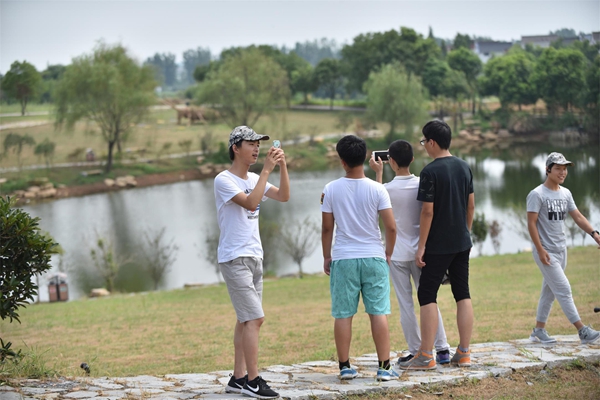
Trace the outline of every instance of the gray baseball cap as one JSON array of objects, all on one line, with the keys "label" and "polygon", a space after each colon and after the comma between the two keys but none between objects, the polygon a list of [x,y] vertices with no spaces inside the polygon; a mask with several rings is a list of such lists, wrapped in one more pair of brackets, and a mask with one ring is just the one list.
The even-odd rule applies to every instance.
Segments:
[{"label": "gray baseball cap", "polygon": [[563,154],[556,152],[552,152],[552,153],[548,155],[546,162],[546,167],[548,167],[552,164],[554,164],[571,166],[574,164],[570,161],[566,160],[566,159]]},{"label": "gray baseball cap", "polygon": [[231,148],[233,144],[235,144],[243,140],[249,141],[268,140],[271,138],[266,135],[261,135],[257,134],[254,130],[246,126],[239,126],[235,128],[230,134],[229,143],[229,148]]}]

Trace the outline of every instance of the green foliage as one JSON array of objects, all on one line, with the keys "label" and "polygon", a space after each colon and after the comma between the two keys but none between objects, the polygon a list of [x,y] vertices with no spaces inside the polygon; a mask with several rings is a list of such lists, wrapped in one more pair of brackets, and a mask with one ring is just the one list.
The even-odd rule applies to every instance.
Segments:
[{"label": "green foliage", "polygon": [[486,239],[489,231],[489,226],[485,219],[484,213],[476,213],[473,220],[471,234],[473,243],[478,247],[478,254],[481,255],[481,250],[483,243]]},{"label": "green foliage", "polygon": [[476,54],[464,47],[461,47],[450,52],[447,57],[448,64],[452,69],[463,72],[472,89],[475,90],[476,79],[482,69],[482,62]]},{"label": "green foliage", "polygon": [[58,85],[56,93],[56,127],[65,126],[71,130],[76,122],[83,119],[94,122],[98,127],[103,138],[109,147],[105,169],[108,173],[112,168],[114,145],[121,142],[124,138],[148,111],[148,107],[154,103],[154,89],[156,85],[153,69],[148,66],[140,66],[127,53],[126,49],[120,45],[111,46],[100,42],[91,55],[84,55],[74,59]]},{"label": "green foliage", "polygon": [[427,60],[431,57],[441,57],[441,51],[433,38],[426,39],[412,29],[401,26],[400,31],[392,30],[381,33],[372,33],[362,34],[356,37],[351,45],[344,46],[342,50],[343,62],[349,88],[362,91],[364,83],[368,80],[370,73],[384,65],[395,61],[403,64],[408,74],[420,75]]},{"label": "green foliage", "polygon": [[114,247],[111,242],[103,238],[97,233],[96,248],[93,248],[89,251],[94,265],[103,278],[106,289],[110,292],[113,292],[115,288],[115,280],[122,266],[128,262],[127,258],[120,257],[115,254]]},{"label": "green foliage", "polygon": [[42,82],[39,98],[39,101],[43,103],[48,103],[54,101],[54,93],[57,83],[62,77],[62,76],[66,70],[66,66],[61,65],[57,64],[58,65],[49,65],[45,70],[41,72]]},{"label": "green foliage", "polygon": [[548,48],[543,51],[538,60],[532,73],[531,78],[532,82],[540,96],[545,102],[550,114],[555,115],[559,106],[568,111],[572,107],[581,105],[582,101],[585,97],[588,90],[585,79],[586,58],[580,51],[569,48],[558,49]]},{"label": "green foliage", "polygon": [[35,148],[34,152],[36,155],[44,157],[48,169],[51,161],[55,151],[56,143],[52,142],[47,137],[43,142],[38,144]]},{"label": "green foliage", "polygon": [[520,107],[524,104],[534,104],[537,100],[537,94],[534,86],[531,82],[531,77],[535,64],[534,57],[523,51],[512,52],[504,56],[490,59],[484,68],[484,75],[480,80],[480,86],[483,94],[496,96],[499,98],[502,107],[507,108],[511,104],[516,104]]},{"label": "green foliage", "polygon": [[31,301],[37,293],[38,288],[32,279],[36,274],[40,274],[50,269],[50,256],[54,254],[57,243],[42,234],[39,227],[39,218],[33,218],[27,213],[15,207],[15,200],[8,197],[0,197],[0,317],[3,320],[7,318],[20,322],[17,310],[21,307],[25,307]]},{"label": "green foliage", "polygon": [[463,48],[469,50],[471,46],[472,41],[469,35],[465,34],[457,33],[454,40],[453,44],[453,48],[456,49]]},{"label": "green foliage", "polygon": [[176,254],[179,249],[177,245],[174,244],[174,238],[168,243],[165,242],[165,232],[166,228],[162,228],[160,231],[151,233],[150,234],[146,233],[145,236],[146,245],[143,250],[142,254],[144,263],[144,267],[150,276],[154,284],[154,290],[158,290],[158,286],[163,279],[165,275],[176,260]]},{"label": "green foliage", "polygon": [[291,83],[292,93],[303,93],[304,97],[304,104],[308,104],[308,94],[313,92],[318,89],[319,83],[315,74],[314,68],[309,65],[305,66],[292,72],[291,77]]},{"label": "green foliage", "polygon": [[189,49],[183,53],[183,62],[185,73],[184,82],[191,85],[194,81],[194,72],[198,66],[207,65],[211,63],[212,55],[210,49],[206,48],[199,47],[196,49]]},{"label": "green foliage", "polygon": [[333,101],[335,98],[336,93],[339,87],[341,87],[342,81],[342,72],[340,62],[335,59],[322,59],[315,68],[315,76],[319,86],[324,88],[330,99],[330,109],[333,109]]},{"label": "green foliage", "polygon": [[197,98],[200,103],[219,104],[219,112],[225,121],[231,126],[244,125],[253,126],[261,116],[271,111],[273,107],[289,98],[289,87],[286,72],[277,63],[257,49],[247,49],[226,57],[219,69],[209,73],[205,81],[201,83],[198,91]]},{"label": "green foliage", "polygon": [[41,76],[34,66],[26,61],[20,62],[16,61],[11,64],[11,68],[2,78],[0,87],[5,94],[10,98],[14,99],[20,103],[21,107],[21,115],[25,115],[25,110],[28,102],[36,98],[41,88]]},{"label": "green foliage", "polygon": [[373,72],[365,84],[365,91],[368,95],[367,108],[370,115],[377,120],[389,123],[390,127],[388,142],[393,141],[396,127],[400,124],[404,125],[407,135],[412,134],[413,125],[426,117],[426,103],[423,94],[423,89],[419,79],[414,76],[409,77],[402,66],[396,63],[384,66],[379,72]]},{"label": "green foliage", "polygon": [[21,156],[22,152],[24,146],[32,146],[36,144],[34,138],[27,134],[21,135],[14,133],[10,133],[4,137],[3,146],[3,155],[6,155],[12,149],[13,154],[17,154],[17,162],[20,170],[22,166],[21,160]]},{"label": "green foliage", "polygon": [[9,342],[5,344],[0,338],[0,386],[4,377],[15,379],[21,378],[36,379],[55,377],[59,374],[56,370],[47,366],[47,354],[50,350],[48,349],[42,352],[32,348],[28,348],[24,353],[21,348],[17,353],[10,349],[11,343]]}]

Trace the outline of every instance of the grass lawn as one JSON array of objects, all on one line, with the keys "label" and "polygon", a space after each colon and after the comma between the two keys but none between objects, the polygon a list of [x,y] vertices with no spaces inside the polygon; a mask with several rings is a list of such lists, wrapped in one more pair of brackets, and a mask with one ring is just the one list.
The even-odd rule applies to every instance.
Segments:
[{"label": "grass lawn", "polygon": [[[22,323],[0,321],[0,336],[5,341],[11,341],[14,347],[41,357],[49,368],[64,376],[82,375],[79,364],[87,361],[95,376],[163,375],[169,373],[197,373],[231,369],[233,361],[232,335],[235,317],[225,285],[218,285],[194,289],[115,295],[108,298],[78,300],[65,303],[47,303],[32,305],[20,310]],[[286,278],[265,281],[264,304],[266,320],[261,331],[259,365],[291,364],[308,361],[336,359],[333,331],[333,320],[330,313],[329,277],[317,274],[303,279]],[[508,340],[527,337],[535,322],[535,312],[541,284],[541,275],[530,254],[519,254],[473,258],[471,264],[471,291],[475,312],[474,343]],[[592,247],[570,249],[568,274],[576,303],[584,323],[600,327],[599,315],[593,313],[594,306],[600,306],[600,292],[597,249]],[[361,305],[355,318],[351,353],[353,357],[374,352],[367,315]],[[449,287],[443,286],[438,297],[450,344],[456,347],[458,339],[455,318],[456,308]],[[392,292],[392,314],[389,319],[393,350],[404,350],[406,346],[399,322],[399,313],[395,296]],[[556,303],[547,326],[551,334],[575,334],[574,330]],[[0,376],[4,371],[5,365],[0,364]]]}]

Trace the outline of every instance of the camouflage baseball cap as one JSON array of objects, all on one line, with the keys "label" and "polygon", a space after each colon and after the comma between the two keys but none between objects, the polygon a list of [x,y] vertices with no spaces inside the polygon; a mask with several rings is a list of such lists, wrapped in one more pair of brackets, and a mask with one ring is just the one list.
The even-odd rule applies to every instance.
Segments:
[{"label": "camouflage baseball cap", "polygon": [[570,161],[566,160],[566,159],[563,154],[556,152],[552,152],[552,153],[548,155],[546,162],[546,167],[548,167],[553,164],[572,166],[574,164]]},{"label": "camouflage baseball cap", "polygon": [[246,126],[239,126],[235,128],[230,134],[229,143],[229,149],[232,145],[244,140],[249,141],[268,140],[271,138],[266,135],[261,135],[257,134],[254,130]]}]

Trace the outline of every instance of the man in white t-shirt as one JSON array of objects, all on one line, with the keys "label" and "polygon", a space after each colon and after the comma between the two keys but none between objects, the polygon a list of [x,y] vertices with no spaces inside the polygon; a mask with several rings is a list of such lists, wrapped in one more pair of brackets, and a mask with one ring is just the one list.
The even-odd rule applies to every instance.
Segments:
[{"label": "man in white t-shirt", "polygon": [[[281,148],[269,147],[260,176],[249,171],[250,166],[257,162],[261,140],[269,140],[269,136],[259,135],[253,130],[245,126],[238,126],[231,132],[229,140],[229,154],[232,164],[229,169],[218,174],[214,182],[214,188],[220,234],[218,249],[218,262],[236,313],[237,320],[234,332],[234,348],[235,352],[234,371],[226,388],[227,392],[242,393],[255,398],[268,399],[279,397],[258,374],[258,351],[260,327],[264,321],[264,313],[262,307],[263,272],[262,267],[263,252],[259,232],[259,221],[260,201],[269,198],[286,203],[290,196],[290,186],[284,152]],[[278,188],[266,181],[277,164],[280,168],[280,183]]]},{"label": "man in white t-shirt", "polygon": [[[399,365],[410,361],[418,352],[421,342],[420,331],[414,308],[414,303],[412,294],[411,275],[417,291],[422,270],[416,264],[415,257],[419,241],[421,205],[417,198],[420,179],[410,172],[410,165],[414,160],[412,145],[404,140],[397,140],[390,144],[388,151],[389,165],[395,173],[394,179],[383,185],[389,193],[397,228],[396,241],[390,264],[390,273],[400,309],[400,321],[409,349],[409,354],[399,358]],[[441,315],[438,308],[438,325],[435,342],[436,354],[436,362],[440,364],[450,364],[449,347]],[[376,173],[376,181],[382,183],[383,163],[381,159],[375,160],[374,153],[369,162],[371,167]]]},{"label": "man in white t-shirt", "polygon": [[[398,373],[394,371],[390,363],[390,348],[387,316],[390,312],[389,260],[392,254],[396,237],[395,223],[388,193],[382,185],[367,178],[364,173],[364,162],[366,158],[366,144],[364,140],[354,135],[346,135],[337,143],[336,148],[346,175],[326,185],[321,197],[322,225],[322,244],[324,260],[324,272],[330,276],[330,287],[332,306],[332,315],[335,319],[334,326],[334,335],[342,380],[355,378],[359,373],[349,363],[350,346],[352,335],[352,319],[358,308],[359,298],[362,293],[365,310],[369,315],[372,333],[379,361],[379,366],[376,377],[380,382],[398,378]],[[380,215],[385,227],[385,249],[382,243],[379,222]],[[332,247],[335,227],[335,242]]]}]

